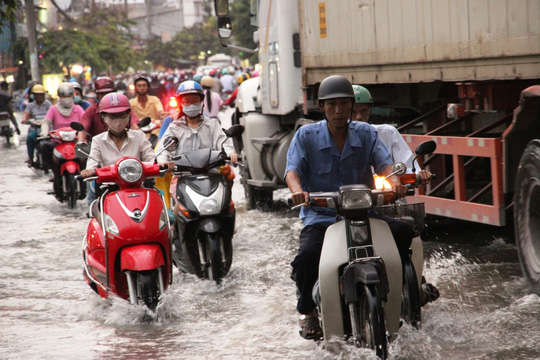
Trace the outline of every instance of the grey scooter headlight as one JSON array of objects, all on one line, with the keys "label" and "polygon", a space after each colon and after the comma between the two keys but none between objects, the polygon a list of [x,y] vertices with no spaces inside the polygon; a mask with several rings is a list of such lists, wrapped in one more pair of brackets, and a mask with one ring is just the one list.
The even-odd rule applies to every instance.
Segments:
[{"label": "grey scooter headlight", "polygon": [[370,189],[365,187],[361,187],[356,189],[352,188],[342,191],[340,189],[341,197],[341,207],[345,210],[353,210],[368,209],[372,207],[372,199]]},{"label": "grey scooter headlight", "polygon": [[221,183],[217,188],[215,192],[208,197],[203,196],[197,193],[189,187],[186,188],[186,192],[189,197],[198,210],[201,215],[210,215],[219,214],[221,211],[224,189]]}]

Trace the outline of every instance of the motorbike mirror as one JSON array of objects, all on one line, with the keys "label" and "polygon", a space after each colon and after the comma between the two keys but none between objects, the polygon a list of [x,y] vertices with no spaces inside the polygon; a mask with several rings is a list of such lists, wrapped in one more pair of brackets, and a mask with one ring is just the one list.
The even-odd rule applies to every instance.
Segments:
[{"label": "motorbike mirror", "polygon": [[179,146],[179,142],[178,138],[170,136],[170,137],[165,138],[164,143],[164,148],[168,149],[170,151],[175,151],[177,150]]},{"label": "motorbike mirror", "polygon": [[437,145],[435,141],[431,140],[420,143],[418,146],[415,150],[416,155],[424,155],[432,153],[436,150]]},{"label": "motorbike mirror", "polygon": [[406,172],[407,169],[404,163],[400,162],[396,162],[392,167],[392,173],[393,173],[397,176],[403,176]]},{"label": "motorbike mirror", "polygon": [[432,153],[436,150],[437,145],[435,141],[431,140],[430,140],[420,143],[415,150],[416,155],[413,160],[412,167],[413,174],[416,170],[414,165],[417,158],[421,155],[426,155]]},{"label": "motorbike mirror", "polygon": [[218,19],[218,35],[220,39],[227,39],[231,38],[232,34],[232,31],[231,20],[229,16],[219,16]]},{"label": "motorbike mirror", "polygon": [[241,125],[237,124],[232,126],[225,131],[226,136],[229,137],[238,137],[242,135],[244,131],[244,127]]},{"label": "motorbike mirror", "polygon": [[84,127],[81,123],[74,121],[70,123],[70,127],[75,130],[80,131],[84,131]]},{"label": "motorbike mirror", "polygon": [[229,14],[229,4],[228,0],[216,0],[215,3],[215,10],[216,16],[220,17],[223,16],[228,16]]},{"label": "motorbike mirror", "polygon": [[82,143],[77,143],[75,146],[75,152],[79,157],[84,158],[90,157],[89,156],[90,150],[90,146],[88,143],[80,142]]},{"label": "motorbike mirror", "polygon": [[148,125],[152,122],[150,117],[145,117],[141,119],[140,120],[138,125],[140,129],[141,128],[144,127]]}]

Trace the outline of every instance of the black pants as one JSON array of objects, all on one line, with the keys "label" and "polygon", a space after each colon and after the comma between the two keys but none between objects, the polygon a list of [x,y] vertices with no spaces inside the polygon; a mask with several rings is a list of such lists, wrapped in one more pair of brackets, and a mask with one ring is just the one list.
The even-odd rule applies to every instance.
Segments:
[{"label": "black pants", "polygon": [[[312,298],[312,289],[318,277],[319,262],[323,244],[326,227],[317,225],[311,225],[303,228],[300,235],[300,245],[297,255],[291,264],[293,268],[296,284],[299,292],[299,296],[297,304],[297,309],[300,314],[308,314],[312,312],[316,306]],[[387,222],[395,240],[401,257],[405,260],[409,255],[409,250],[414,234],[412,227],[407,222],[384,215],[372,214],[369,217],[379,219]]]}]

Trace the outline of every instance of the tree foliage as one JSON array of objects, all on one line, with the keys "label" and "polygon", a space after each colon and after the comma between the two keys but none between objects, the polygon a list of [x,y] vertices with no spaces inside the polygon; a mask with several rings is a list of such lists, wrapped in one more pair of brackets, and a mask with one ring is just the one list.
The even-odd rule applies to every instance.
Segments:
[{"label": "tree foliage", "polygon": [[[239,46],[254,49],[258,46],[253,40],[253,33],[256,29],[250,25],[250,0],[235,0],[230,11],[232,24],[233,34],[235,44]],[[244,59],[249,59],[251,63],[258,63],[258,55],[244,52],[240,57]]]},{"label": "tree foliage", "polygon": [[15,22],[15,14],[18,9],[22,8],[22,4],[21,0],[0,0],[0,19],[3,20],[7,20],[13,22]]}]

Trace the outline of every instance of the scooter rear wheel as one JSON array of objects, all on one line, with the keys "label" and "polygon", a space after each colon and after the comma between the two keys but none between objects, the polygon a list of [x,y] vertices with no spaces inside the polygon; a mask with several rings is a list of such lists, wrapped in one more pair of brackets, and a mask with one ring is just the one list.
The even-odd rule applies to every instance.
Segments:
[{"label": "scooter rear wheel", "polygon": [[360,285],[357,290],[357,302],[351,302],[349,305],[350,318],[354,344],[359,347],[369,348],[375,351],[378,357],[385,360],[388,356],[385,320],[384,309],[382,305],[382,300],[380,299],[374,286]]}]

